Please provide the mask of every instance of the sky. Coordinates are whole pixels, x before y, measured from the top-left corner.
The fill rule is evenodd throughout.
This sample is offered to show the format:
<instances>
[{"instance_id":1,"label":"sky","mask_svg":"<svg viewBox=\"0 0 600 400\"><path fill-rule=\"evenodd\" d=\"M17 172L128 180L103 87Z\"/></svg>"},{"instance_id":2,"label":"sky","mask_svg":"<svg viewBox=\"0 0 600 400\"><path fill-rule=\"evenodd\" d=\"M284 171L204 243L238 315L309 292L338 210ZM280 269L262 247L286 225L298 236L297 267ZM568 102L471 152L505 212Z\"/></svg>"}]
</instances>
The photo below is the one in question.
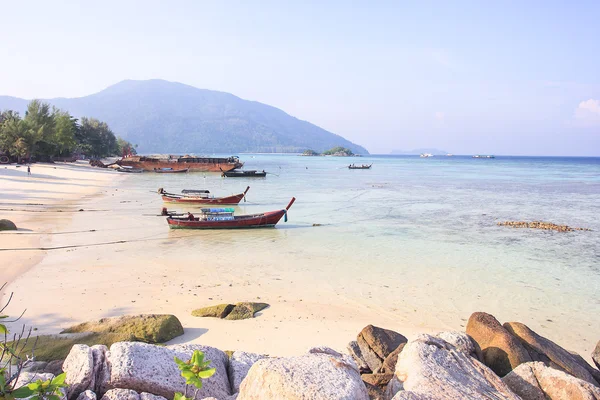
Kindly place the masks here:
<instances>
[{"instance_id":1,"label":"sky","mask_svg":"<svg viewBox=\"0 0 600 400\"><path fill-rule=\"evenodd\" d=\"M80 97L94 93L125 79L166 79L208 89L223 91L280 108L289 114L315 124L366 147L372 154L431 147L459 154L559 155L600 156L600 1L404 1L171 1L0 1L0 94L26 98Z\"/></svg>"}]
</instances>

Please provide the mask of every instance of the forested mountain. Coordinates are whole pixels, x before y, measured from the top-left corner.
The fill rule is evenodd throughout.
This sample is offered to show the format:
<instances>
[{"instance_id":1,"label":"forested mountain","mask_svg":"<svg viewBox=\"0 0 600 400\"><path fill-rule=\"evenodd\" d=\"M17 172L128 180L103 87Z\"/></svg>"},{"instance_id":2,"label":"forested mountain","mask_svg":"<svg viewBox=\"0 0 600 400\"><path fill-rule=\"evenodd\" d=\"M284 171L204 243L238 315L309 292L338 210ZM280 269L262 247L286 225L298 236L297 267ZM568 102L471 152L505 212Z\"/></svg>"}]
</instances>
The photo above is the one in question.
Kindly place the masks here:
<instances>
[{"instance_id":1,"label":"forested mountain","mask_svg":"<svg viewBox=\"0 0 600 400\"><path fill-rule=\"evenodd\" d=\"M301 152L309 148L321 152L336 146L343 146L358 154L369 154L364 148L308 122L300 120L274 107L257 102L244 100L228 93L195 88L187 85L159 80L136 81L126 80L109 87L101 92L80 98L59 98L43 100L77 117L86 116L105 121L112 131L132 143L137 144L139 153L199 153L276 152ZM11 109L23 112L29 100L0 95L0 110Z\"/></svg>"}]
</instances>

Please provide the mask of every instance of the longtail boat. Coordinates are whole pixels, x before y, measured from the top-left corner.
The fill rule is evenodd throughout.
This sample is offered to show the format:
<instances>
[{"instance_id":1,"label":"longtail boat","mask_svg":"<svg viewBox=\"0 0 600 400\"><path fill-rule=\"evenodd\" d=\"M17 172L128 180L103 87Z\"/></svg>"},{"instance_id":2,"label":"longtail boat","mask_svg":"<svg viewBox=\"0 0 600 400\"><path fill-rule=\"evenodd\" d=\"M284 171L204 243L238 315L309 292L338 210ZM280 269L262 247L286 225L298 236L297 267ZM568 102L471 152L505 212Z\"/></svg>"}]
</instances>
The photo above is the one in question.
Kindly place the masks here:
<instances>
[{"instance_id":1,"label":"longtail boat","mask_svg":"<svg viewBox=\"0 0 600 400\"><path fill-rule=\"evenodd\" d=\"M142 169L134 168L130 168L120 167L115 170L119 172L130 173L141 173L145 171Z\"/></svg>"},{"instance_id":2,"label":"longtail boat","mask_svg":"<svg viewBox=\"0 0 600 400\"><path fill-rule=\"evenodd\" d=\"M234 208L211 208L201 209L202 213L198 218L189 212L187 216L168 216L167 221L170 229L229 229L260 228L273 227L279 222L282 216L287 223L287 212L296 199L293 197L285 209L257 214L234 216Z\"/></svg>"},{"instance_id":3,"label":"longtail boat","mask_svg":"<svg viewBox=\"0 0 600 400\"><path fill-rule=\"evenodd\" d=\"M189 168L182 169L164 168L154 168L154 172L157 173L187 173L189 170Z\"/></svg>"},{"instance_id":4,"label":"longtail boat","mask_svg":"<svg viewBox=\"0 0 600 400\"><path fill-rule=\"evenodd\" d=\"M127 166L135 168L139 168L151 172L157 169L169 168L175 170L180 170L187 169L191 172L212 172L227 171L242 167L243 163L240 162L238 157L234 156L225 158L213 157L196 157L187 155L183 156L152 156L154 157L131 155L122 158L115 163L121 166Z\"/></svg>"},{"instance_id":5,"label":"longtail boat","mask_svg":"<svg viewBox=\"0 0 600 400\"><path fill-rule=\"evenodd\" d=\"M239 194L222 197L213 197L208 190L199 191L191 191L193 194L174 194L166 192L162 187L157 192L162 195L163 201L169 203L205 204L237 205L243 198L245 201L245 196L250 187L248 186L244 192ZM190 193L189 189L187 192Z\"/></svg>"},{"instance_id":6,"label":"longtail boat","mask_svg":"<svg viewBox=\"0 0 600 400\"><path fill-rule=\"evenodd\" d=\"M362 164L364 165L360 165L350 164L348 167L348 169L370 169L372 165L373 164L368 165Z\"/></svg>"},{"instance_id":7,"label":"longtail boat","mask_svg":"<svg viewBox=\"0 0 600 400\"><path fill-rule=\"evenodd\" d=\"M242 171L234 171L236 170L228 171L223 171L222 169L222 176L225 177L266 177L267 172L263 171L250 170Z\"/></svg>"}]
</instances>

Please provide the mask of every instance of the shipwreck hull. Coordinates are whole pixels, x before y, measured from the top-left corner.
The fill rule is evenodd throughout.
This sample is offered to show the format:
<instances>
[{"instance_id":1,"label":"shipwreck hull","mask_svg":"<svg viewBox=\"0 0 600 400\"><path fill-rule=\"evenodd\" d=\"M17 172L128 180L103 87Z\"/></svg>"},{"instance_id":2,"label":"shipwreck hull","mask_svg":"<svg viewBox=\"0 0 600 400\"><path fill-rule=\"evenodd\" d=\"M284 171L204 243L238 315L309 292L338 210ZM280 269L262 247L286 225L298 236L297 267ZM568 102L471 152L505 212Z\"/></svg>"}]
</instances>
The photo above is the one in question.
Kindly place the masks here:
<instances>
[{"instance_id":1,"label":"shipwreck hull","mask_svg":"<svg viewBox=\"0 0 600 400\"><path fill-rule=\"evenodd\" d=\"M175 171L189 169L189 172L214 172L229 171L241 167L243 163L236 161L226 161L224 158L222 162L216 160L206 159L206 161L199 162L183 161L175 159L173 160L145 160L138 157L132 157L128 158L124 158L116 162L118 165L141 169L152 172L156 169L169 168Z\"/></svg>"}]
</instances>

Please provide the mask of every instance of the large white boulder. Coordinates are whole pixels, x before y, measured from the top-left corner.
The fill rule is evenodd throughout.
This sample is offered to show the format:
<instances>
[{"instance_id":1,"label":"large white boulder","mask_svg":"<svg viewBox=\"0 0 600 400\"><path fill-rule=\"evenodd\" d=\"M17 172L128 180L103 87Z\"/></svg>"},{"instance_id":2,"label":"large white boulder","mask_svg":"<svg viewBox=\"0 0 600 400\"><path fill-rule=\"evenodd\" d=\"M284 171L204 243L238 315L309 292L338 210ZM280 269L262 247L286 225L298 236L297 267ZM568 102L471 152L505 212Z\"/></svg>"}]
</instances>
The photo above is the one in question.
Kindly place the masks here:
<instances>
[{"instance_id":1,"label":"large white boulder","mask_svg":"<svg viewBox=\"0 0 600 400\"><path fill-rule=\"evenodd\" d=\"M210 378L203 381L203 387L197 393L196 399L208 397L224 398L230 395L230 386L227 371L228 360L226 354L220 350L206 346L190 344L163 347L149 344L134 342L119 342L112 345L107 355L107 359L110 372L110 386L116 388L132 389L138 392L145 392L171 399L173 398L175 392L183 392L185 385L185 380L181 377L179 369L174 361L174 356L187 361L195 350L201 350L205 355L205 360L211 360L211 367L216 368L216 373Z\"/></svg>"},{"instance_id":2,"label":"large white boulder","mask_svg":"<svg viewBox=\"0 0 600 400\"><path fill-rule=\"evenodd\" d=\"M511 400L521 399L511 391L493 371L475 359L442 339L428 335L421 335L408 343L399 355L395 373L407 393L398 392L394 398L408 399L412 398L416 399L425 398L453 400L461 400L465 399L476 400L504 399Z\"/></svg>"},{"instance_id":3,"label":"large white boulder","mask_svg":"<svg viewBox=\"0 0 600 400\"><path fill-rule=\"evenodd\" d=\"M232 390L233 393L237 393L242 382L247 375L250 369L254 363L261 359L267 358L267 356L259 354L243 352L244 351L235 351L231 356L229 360L228 373Z\"/></svg>"},{"instance_id":4,"label":"large white boulder","mask_svg":"<svg viewBox=\"0 0 600 400\"><path fill-rule=\"evenodd\" d=\"M353 361L348 362L346 358L335 356L333 350L327 353L323 351L295 357L279 358L268 358L257 361L250 369L246 377L241 384L237 400L287 399L334 400L369 400L367 390L361 379L357 366Z\"/></svg>"}]
</instances>

